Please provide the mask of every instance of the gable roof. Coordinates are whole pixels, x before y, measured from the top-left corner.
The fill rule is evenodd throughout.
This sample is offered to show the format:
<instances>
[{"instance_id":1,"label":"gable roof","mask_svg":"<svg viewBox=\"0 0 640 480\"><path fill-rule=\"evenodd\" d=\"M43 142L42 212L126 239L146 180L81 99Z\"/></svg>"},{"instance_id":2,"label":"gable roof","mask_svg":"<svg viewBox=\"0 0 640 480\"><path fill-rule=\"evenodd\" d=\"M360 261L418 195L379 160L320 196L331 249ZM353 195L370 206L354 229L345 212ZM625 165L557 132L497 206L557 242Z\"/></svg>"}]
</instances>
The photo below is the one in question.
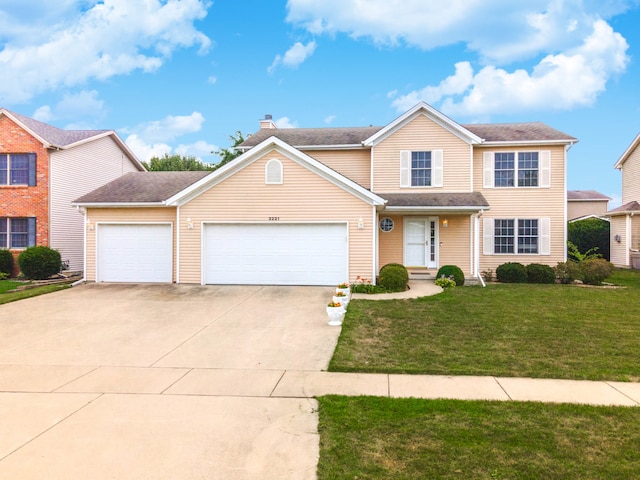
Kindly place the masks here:
<instances>
[{"instance_id":1,"label":"gable roof","mask_svg":"<svg viewBox=\"0 0 640 480\"><path fill-rule=\"evenodd\" d=\"M640 132L632 142L622 155L617 161L613 168L620 169L624 163L640 144Z\"/></svg>"},{"instance_id":2,"label":"gable roof","mask_svg":"<svg viewBox=\"0 0 640 480\"><path fill-rule=\"evenodd\" d=\"M0 115L5 115L41 142L46 148L63 149L68 149L104 137L110 136L123 151L139 170L144 171L144 167L135 155L113 130L64 130L15 112L10 111L4 108L0 108Z\"/></svg>"},{"instance_id":3,"label":"gable roof","mask_svg":"<svg viewBox=\"0 0 640 480\"><path fill-rule=\"evenodd\" d=\"M313 148L354 148L371 147L414 119L419 115L424 115L465 141L471 144L493 145L512 144L573 144L579 140L539 122L492 124L459 124L426 103L421 102L385 126L353 127L323 128L262 128L250 136L236 148L245 152L273 135L294 147L309 150Z\"/></svg>"},{"instance_id":4,"label":"gable roof","mask_svg":"<svg viewBox=\"0 0 640 480\"><path fill-rule=\"evenodd\" d=\"M567 201L610 201L611 198L594 190L567 190Z\"/></svg>"},{"instance_id":5,"label":"gable roof","mask_svg":"<svg viewBox=\"0 0 640 480\"><path fill-rule=\"evenodd\" d=\"M607 212L607 215L613 215L611 216L620 215L627 215L625 214L640 212L640 204L636 201L631 201Z\"/></svg>"},{"instance_id":6,"label":"gable roof","mask_svg":"<svg viewBox=\"0 0 640 480\"><path fill-rule=\"evenodd\" d=\"M85 206L92 205L115 204L161 204L166 200L211 173L210 171L161 171L159 172L130 172L73 201L72 203Z\"/></svg>"}]
</instances>

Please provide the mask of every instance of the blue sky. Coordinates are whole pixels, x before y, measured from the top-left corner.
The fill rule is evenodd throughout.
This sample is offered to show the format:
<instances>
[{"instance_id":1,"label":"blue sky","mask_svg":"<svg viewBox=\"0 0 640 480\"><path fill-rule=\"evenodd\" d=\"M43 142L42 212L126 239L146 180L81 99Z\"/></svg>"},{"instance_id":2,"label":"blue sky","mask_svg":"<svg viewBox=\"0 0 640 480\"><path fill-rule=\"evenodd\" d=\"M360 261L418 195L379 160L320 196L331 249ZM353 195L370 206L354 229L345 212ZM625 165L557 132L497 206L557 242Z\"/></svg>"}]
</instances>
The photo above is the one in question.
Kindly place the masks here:
<instances>
[{"instance_id":1,"label":"blue sky","mask_svg":"<svg viewBox=\"0 0 640 480\"><path fill-rule=\"evenodd\" d=\"M614 198L613 206L620 203L621 177L612 166L640 131L640 0L450 0L445 7L440 0L323 0L255 1L227 0L2 0L0 7L0 105L62 128L114 129L142 160L167 152L198 156L205 161L217 161L209 152L229 145L229 135L239 130L244 134L255 131L263 115L271 113L279 126L311 127L385 125L422 99L460 123L542 121L581 140L569 152L568 189L595 189Z\"/></svg>"}]
</instances>

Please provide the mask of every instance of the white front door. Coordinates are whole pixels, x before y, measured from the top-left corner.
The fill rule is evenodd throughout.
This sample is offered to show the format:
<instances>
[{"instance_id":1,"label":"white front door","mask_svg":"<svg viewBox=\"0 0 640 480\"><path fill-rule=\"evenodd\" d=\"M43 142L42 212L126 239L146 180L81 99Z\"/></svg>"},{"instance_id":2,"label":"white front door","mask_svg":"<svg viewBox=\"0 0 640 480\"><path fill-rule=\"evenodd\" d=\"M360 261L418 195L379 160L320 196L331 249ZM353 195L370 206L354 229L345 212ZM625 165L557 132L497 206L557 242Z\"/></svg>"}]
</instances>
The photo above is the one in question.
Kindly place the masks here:
<instances>
[{"instance_id":1,"label":"white front door","mask_svg":"<svg viewBox=\"0 0 640 480\"><path fill-rule=\"evenodd\" d=\"M419 218L405 217L404 228L404 264L408 267L417 267L438 268L438 217Z\"/></svg>"}]
</instances>

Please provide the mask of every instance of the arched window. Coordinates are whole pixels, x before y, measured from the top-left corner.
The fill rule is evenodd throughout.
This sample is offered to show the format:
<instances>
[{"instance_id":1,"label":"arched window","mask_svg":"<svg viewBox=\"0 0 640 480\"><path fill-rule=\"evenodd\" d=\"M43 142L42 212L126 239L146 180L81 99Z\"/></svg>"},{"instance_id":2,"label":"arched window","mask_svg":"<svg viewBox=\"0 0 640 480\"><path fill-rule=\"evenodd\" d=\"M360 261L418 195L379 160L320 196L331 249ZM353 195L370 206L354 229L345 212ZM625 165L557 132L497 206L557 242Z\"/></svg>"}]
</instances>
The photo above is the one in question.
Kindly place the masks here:
<instances>
[{"instance_id":1,"label":"arched window","mask_svg":"<svg viewBox=\"0 0 640 480\"><path fill-rule=\"evenodd\" d=\"M265 184L283 184L283 166L280 160L274 159L270 159L267 163L265 167Z\"/></svg>"}]
</instances>

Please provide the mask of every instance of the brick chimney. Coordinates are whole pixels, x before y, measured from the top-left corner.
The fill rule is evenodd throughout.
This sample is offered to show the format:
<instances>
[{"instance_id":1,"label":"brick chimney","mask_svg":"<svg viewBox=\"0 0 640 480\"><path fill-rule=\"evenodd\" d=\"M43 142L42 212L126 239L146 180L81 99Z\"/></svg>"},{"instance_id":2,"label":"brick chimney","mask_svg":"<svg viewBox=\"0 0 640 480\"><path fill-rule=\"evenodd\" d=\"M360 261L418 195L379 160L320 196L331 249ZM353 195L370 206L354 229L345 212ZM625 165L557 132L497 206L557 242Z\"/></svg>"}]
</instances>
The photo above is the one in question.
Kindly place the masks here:
<instances>
[{"instance_id":1,"label":"brick chimney","mask_svg":"<svg viewBox=\"0 0 640 480\"><path fill-rule=\"evenodd\" d=\"M277 125L273 122L271 114L266 114L264 119L263 119L259 121L260 129L277 129Z\"/></svg>"}]
</instances>

